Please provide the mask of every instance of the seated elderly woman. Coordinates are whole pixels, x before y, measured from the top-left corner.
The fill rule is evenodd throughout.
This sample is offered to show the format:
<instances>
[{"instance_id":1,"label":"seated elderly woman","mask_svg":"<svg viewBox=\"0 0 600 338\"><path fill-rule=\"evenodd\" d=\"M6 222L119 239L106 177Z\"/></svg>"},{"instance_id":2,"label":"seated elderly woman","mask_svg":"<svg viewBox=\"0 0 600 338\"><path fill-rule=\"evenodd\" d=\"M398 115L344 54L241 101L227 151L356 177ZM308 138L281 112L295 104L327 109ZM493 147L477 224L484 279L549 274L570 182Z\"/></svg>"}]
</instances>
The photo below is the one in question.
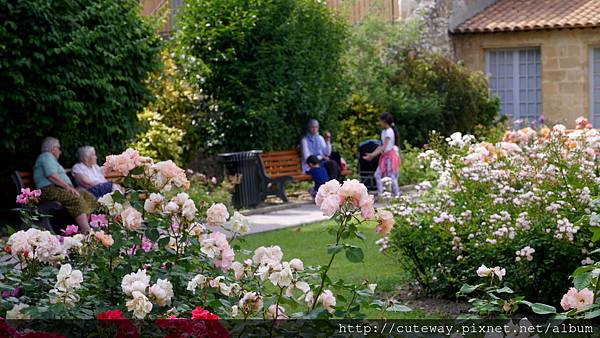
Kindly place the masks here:
<instances>
[{"instance_id":1,"label":"seated elderly woman","mask_svg":"<svg viewBox=\"0 0 600 338\"><path fill-rule=\"evenodd\" d=\"M59 164L58 159L61 153L61 147L58 140L48 136L42 143L41 153L36 160L33 170L33 174L36 187L42 191L41 199L44 201L56 201L60 203L74 219L76 224L82 233L86 233L90 231L89 220L89 216L91 212L96 206L96 200L92 194L86 191L79 191L73 187L72 182L66 174L65 169Z\"/></svg>"},{"instance_id":2,"label":"seated elderly woman","mask_svg":"<svg viewBox=\"0 0 600 338\"><path fill-rule=\"evenodd\" d=\"M99 198L115 190L119 189L119 186L107 180L104 175L102 168L97 165L97 156L94 148L90 146L79 147L78 154L80 162L72 167L72 173L79 186L85 188L97 198Z\"/></svg>"}]
</instances>

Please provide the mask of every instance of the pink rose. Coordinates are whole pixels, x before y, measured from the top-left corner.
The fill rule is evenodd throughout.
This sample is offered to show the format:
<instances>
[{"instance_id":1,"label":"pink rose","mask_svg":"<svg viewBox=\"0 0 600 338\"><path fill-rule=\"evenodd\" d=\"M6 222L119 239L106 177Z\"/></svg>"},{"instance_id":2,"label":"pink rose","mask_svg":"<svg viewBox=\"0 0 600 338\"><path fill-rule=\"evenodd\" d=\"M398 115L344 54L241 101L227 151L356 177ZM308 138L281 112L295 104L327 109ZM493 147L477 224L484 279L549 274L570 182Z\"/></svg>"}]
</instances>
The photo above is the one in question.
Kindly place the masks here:
<instances>
[{"instance_id":1,"label":"pink rose","mask_svg":"<svg viewBox=\"0 0 600 338\"><path fill-rule=\"evenodd\" d=\"M124 227L129 230L136 230L141 226L143 221L142 214L134 208L129 206L122 211L120 215L123 223Z\"/></svg>"},{"instance_id":2,"label":"pink rose","mask_svg":"<svg viewBox=\"0 0 600 338\"><path fill-rule=\"evenodd\" d=\"M378 210L377 214L378 224L378 225L375 230L381 235L385 235L389 234L395 222L393 214L390 211L386 210Z\"/></svg>"},{"instance_id":3,"label":"pink rose","mask_svg":"<svg viewBox=\"0 0 600 338\"><path fill-rule=\"evenodd\" d=\"M95 232L94 235L106 248L111 247L114 243L114 241L111 235L109 234L105 234L104 231L97 231L99 232Z\"/></svg>"},{"instance_id":4,"label":"pink rose","mask_svg":"<svg viewBox=\"0 0 600 338\"><path fill-rule=\"evenodd\" d=\"M585 288L579 291L575 288L570 288L568 292L562 297L561 301L561 305L565 311L575 308L577 311L581 311L588 307L589 305L593 304L594 298L594 293L587 288Z\"/></svg>"},{"instance_id":5,"label":"pink rose","mask_svg":"<svg viewBox=\"0 0 600 338\"><path fill-rule=\"evenodd\" d=\"M336 195L330 195L323 200L320 206L320 210L322 211L324 216L330 217L332 216L338 211L341 204L341 200L340 196Z\"/></svg>"},{"instance_id":6,"label":"pink rose","mask_svg":"<svg viewBox=\"0 0 600 338\"><path fill-rule=\"evenodd\" d=\"M94 228L104 227L108 225L108 221L106 215L102 214L91 214L90 226Z\"/></svg>"},{"instance_id":7,"label":"pink rose","mask_svg":"<svg viewBox=\"0 0 600 338\"><path fill-rule=\"evenodd\" d=\"M65 230L62 230L62 233L67 236L73 235L78 233L78 226L72 225L68 225Z\"/></svg>"},{"instance_id":8,"label":"pink rose","mask_svg":"<svg viewBox=\"0 0 600 338\"><path fill-rule=\"evenodd\" d=\"M229 217L228 211L225 205L221 203L217 203L212 205L207 211L207 224L214 226L224 225Z\"/></svg>"}]
</instances>

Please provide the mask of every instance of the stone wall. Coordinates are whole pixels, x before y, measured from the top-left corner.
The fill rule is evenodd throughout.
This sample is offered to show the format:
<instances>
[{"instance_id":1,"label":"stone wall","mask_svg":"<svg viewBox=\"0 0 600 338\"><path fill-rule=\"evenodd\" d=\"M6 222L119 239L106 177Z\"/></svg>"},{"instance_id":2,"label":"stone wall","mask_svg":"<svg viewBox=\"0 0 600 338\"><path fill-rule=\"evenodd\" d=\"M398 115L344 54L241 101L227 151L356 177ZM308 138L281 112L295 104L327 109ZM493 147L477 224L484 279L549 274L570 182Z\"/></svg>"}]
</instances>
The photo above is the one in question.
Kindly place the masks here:
<instances>
[{"instance_id":1,"label":"stone wall","mask_svg":"<svg viewBox=\"0 0 600 338\"><path fill-rule=\"evenodd\" d=\"M417 15L423 17L426 23L426 29L424 35L424 47L444 54L449 56L453 56L453 47L449 33L454 28L486 7L494 3L497 0L399 0L400 18L402 19Z\"/></svg>"},{"instance_id":2,"label":"stone wall","mask_svg":"<svg viewBox=\"0 0 600 338\"><path fill-rule=\"evenodd\" d=\"M575 119L580 116L590 116L590 66L590 47L600 45L600 28L551 30L537 31L454 35L453 40L455 52L457 59L463 60L468 67L477 70L485 71L485 49L494 48L540 47L541 52L542 86L542 113L549 122L560 122L565 124L569 127L573 127Z\"/></svg>"}]
</instances>

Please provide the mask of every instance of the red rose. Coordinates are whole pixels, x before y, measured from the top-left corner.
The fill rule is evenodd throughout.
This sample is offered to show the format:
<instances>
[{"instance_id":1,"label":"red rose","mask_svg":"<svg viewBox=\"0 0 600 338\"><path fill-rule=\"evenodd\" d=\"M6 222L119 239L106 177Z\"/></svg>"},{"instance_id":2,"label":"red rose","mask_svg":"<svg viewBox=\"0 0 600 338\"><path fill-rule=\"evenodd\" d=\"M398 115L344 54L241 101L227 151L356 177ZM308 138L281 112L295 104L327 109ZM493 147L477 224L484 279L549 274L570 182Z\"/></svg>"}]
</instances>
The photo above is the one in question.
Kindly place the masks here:
<instances>
[{"instance_id":1,"label":"red rose","mask_svg":"<svg viewBox=\"0 0 600 338\"><path fill-rule=\"evenodd\" d=\"M7 245L5 245L4 250L6 253L11 254L12 250L11 246Z\"/></svg>"},{"instance_id":2,"label":"red rose","mask_svg":"<svg viewBox=\"0 0 600 338\"><path fill-rule=\"evenodd\" d=\"M122 315L122 311L120 310L109 310L104 312L97 315L96 314L96 318L99 320L120 320L125 319Z\"/></svg>"},{"instance_id":3,"label":"red rose","mask_svg":"<svg viewBox=\"0 0 600 338\"><path fill-rule=\"evenodd\" d=\"M201 306L197 306L192 312L192 319L197 320L218 320L221 318L220 317L202 308Z\"/></svg>"}]
</instances>

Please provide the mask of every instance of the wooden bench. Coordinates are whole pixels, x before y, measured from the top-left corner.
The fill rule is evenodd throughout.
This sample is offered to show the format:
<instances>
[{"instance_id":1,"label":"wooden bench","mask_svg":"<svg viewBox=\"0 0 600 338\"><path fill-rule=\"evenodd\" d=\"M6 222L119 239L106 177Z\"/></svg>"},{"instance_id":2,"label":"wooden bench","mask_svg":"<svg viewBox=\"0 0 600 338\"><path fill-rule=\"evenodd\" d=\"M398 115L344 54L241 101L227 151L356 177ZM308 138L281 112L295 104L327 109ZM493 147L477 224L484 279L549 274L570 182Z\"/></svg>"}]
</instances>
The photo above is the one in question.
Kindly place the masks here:
<instances>
[{"instance_id":1,"label":"wooden bench","mask_svg":"<svg viewBox=\"0 0 600 338\"><path fill-rule=\"evenodd\" d=\"M288 176L292 177L293 181L310 181L312 180L311 176L303 172L302 165L302 155L300 151L295 149L290 150L277 151L262 153L261 155L267 174L274 178ZM345 177L351 173L347 170L343 170L340 174Z\"/></svg>"},{"instance_id":2,"label":"wooden bench","mask_svg":"<svg viewBox=\"0 0 600 338\"><path fill-rule=\"evenodd\" d=\"M71 218L59 202L42 202L37 205L38 211L41 216L38 222L41 227L55 234L55 230L50 221L50 217L58 218L63 223L68 224L69 221L73 223ZM20 171L16 171L11 175L16 189L16 194L20 194L22 188L27 188L34 189L35 185L32 172Z\"/></svg>"},{"instance_id":3,"label":"wooden bench","mask_svg":"<svg viewBox=\"0 0 600 338\"><path fill-rule=\"evenodd\" d=\"M304 173L302 169L301 159L302 157L298 150L291 150L277 151L262 153L261 155L267 174L274 178L288 176L292 177L293 181L308 181L312 180L311 176Z\"/></svg>"}]
</instances>

